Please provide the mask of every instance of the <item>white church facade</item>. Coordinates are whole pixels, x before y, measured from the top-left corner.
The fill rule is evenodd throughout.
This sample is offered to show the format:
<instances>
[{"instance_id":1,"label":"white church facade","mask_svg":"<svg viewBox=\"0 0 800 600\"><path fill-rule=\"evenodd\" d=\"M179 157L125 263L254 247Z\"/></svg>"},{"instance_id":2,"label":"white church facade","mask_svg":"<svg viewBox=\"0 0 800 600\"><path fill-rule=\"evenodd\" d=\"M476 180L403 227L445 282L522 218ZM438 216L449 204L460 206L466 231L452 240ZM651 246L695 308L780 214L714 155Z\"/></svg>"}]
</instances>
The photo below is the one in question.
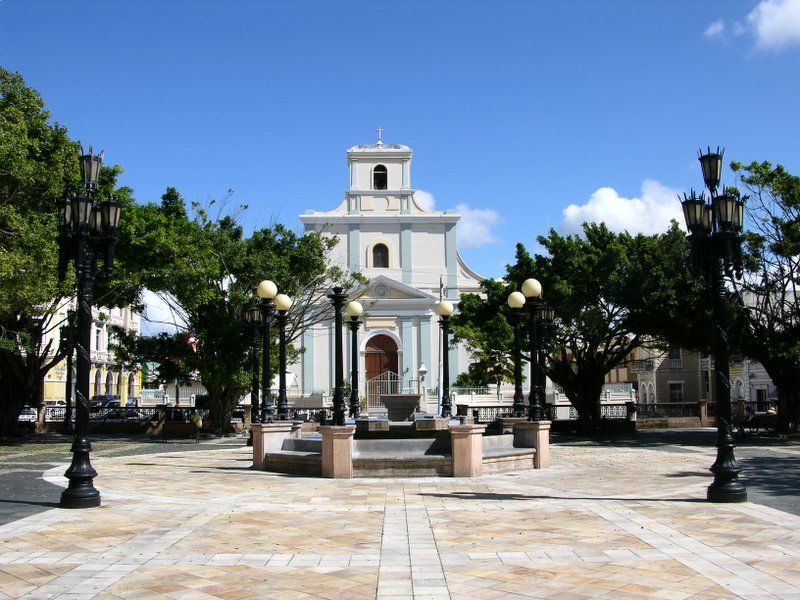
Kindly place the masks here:
<instances>
[{"instance_id":1,"label":"white church facade","mask_svg":"<svg viewBox=\"0 0 800 600\"><path fill-rule=\"evenodd\" d=\"M349 185L339 206L329 211L307 211L300 216L306 232L319 231L339 239L330 259L334 265L366 277L370 281L358 298L366 310L358 336L359 362L359 395L368 397L371 387L367 382L394 376L399 391L417 392L421 373L427 371L424 388L440 388L441 340L436 304L442 296L457 307L460 294L480 292L480 277L467 266L458 253L456 235L459 215L448 211L427 210L417 202L411 184L412 151L408 146L382 143L379 130L378 143L351 147L347 152ZM303 355L300 362L293 367L303 395L330 392L334 386L333 360L334 334L332 320L307 329L302 336ZM450 381L468 368L469 356L463 347L449 349ZM351 337L346 325L343 329L346 381L350 376Z\"/></svg>"}]
</instances>

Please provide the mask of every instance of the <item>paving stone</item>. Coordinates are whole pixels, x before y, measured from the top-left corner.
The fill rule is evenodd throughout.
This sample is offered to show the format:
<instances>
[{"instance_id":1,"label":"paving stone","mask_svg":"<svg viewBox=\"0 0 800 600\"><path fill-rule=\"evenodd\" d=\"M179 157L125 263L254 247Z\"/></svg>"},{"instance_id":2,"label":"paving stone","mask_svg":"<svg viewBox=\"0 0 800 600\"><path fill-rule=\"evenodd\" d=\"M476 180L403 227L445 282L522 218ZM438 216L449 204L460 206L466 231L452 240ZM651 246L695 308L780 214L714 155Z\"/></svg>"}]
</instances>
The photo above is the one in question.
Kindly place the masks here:
<instances>
[{"instance_id":1,"label":"paving stone","mask_svg":"<svg viewBox=\"0 0 800 600\"><path fill-rule=\"evenodd\" d=\"M698 448L682 453L646 448L552 446L551 469L464 479L325 480L252 472L246 447L177 452L148 457L147 466L137 457L99 457L94 461L104 506L84 511L47 510L0 526L0 596L40 598L169 599L417 598L424 599L604 598L618 600L649 598L800 598L800 518L759 504L716 505L703 502L714 449ZM44 475L52 485L64 485L62 464Z\"/></svg>"}]
</instances>

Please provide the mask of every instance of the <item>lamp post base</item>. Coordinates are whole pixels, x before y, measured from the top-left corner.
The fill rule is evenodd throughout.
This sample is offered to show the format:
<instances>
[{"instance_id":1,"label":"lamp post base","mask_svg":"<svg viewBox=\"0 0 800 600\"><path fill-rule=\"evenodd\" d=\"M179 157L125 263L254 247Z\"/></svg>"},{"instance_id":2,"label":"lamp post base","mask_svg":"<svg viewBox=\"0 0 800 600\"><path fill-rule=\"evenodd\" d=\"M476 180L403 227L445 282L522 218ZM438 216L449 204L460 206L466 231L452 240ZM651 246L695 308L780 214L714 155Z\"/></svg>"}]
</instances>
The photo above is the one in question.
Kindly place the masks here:
<instances>
[{"instance_id":1,"label":"lamp post base","mask_svg":"<svg viewBox=\"0 0 800 600\"><path fill-rule=\"evenodd\" d=\"M746 488L738 479L740 469L734 455L732 444L724 442L718 449L717 460L709 470L714 474L714 480L707 490L707 501L721 503L738 503L747 501L747 493Z\"/></svg>"},{"instance_id":2,"label":"lamp post base","mask_svg":"<svg viewBox=\"0 0 800 600\"><path fill-rule=\"evenodd\" d=\"M707 488L707 499L709 502L722 503L739 503L747 501L747 492L743 485L737 481L730 481L719 484L716 481Z\"/></svg>"},{"instance_id":3,"label":"lamp post base","mask_svg":"<svg viewBox=\"0 0 800 600\"><path fill-rule=\"evenodd\" d=\"M90 462L91 445L87 437L76 437L72 446L73 457L72 462L65 475L69 480L69 485L62 493L60 501L60 507L70 509L94 508L101 506L101 499L99 491L93 485L93 479L97 474Z\"/></svg>"}]
</instances>

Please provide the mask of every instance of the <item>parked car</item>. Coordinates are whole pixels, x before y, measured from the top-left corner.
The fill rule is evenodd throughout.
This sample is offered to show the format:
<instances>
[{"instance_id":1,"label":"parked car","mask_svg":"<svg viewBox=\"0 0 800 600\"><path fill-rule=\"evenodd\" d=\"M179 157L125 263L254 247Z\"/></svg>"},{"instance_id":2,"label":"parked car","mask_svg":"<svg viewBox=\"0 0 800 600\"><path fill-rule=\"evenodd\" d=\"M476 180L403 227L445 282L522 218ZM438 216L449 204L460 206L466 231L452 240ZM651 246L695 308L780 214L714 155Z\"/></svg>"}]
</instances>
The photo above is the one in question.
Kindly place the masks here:
<instances>
[{"instance_id":1,"label":"parked car","mask_svg":"<svg viewBox=\"0 0 800 600\"><path fill-rule=\"evenodd\" d=\"M119 396L108 394L102 394L93 396L92 395L90 402L90 408L95 410L105 408L112 408L120 406L120 400Z\"/></svg>"},{"instance_id":2,"label":"parked car","mask_svg":"<svg viewBox=\"0 0 800 600\"><path fill-rule=\"evenodd\" d=\"M45 403L48 408L65 408L66 406L66 401L64 400L49 400L45 401Z\"/></svg>"},{"instance_id":3,"label":"parked car","mask_svg":"<svg viewBox=\"0 0 800 600\"><path fill-rule=\"evenodd\" d=\"M37 411L35 408L28 406L24 406L21 411L17 421L20 423L35 423L37 419Z\"/></svg>"},{"instance_id":4,"label":"parked car","mask_svg":"<svg viewBox=\"0 0 800 600\"><path fill-rule=\"evenodd\" d=\"M97 414L90 417L92 421L147 421L148 415L140 410L121 408L108 408L100 411Z\"/></svg>"}]
</instances>

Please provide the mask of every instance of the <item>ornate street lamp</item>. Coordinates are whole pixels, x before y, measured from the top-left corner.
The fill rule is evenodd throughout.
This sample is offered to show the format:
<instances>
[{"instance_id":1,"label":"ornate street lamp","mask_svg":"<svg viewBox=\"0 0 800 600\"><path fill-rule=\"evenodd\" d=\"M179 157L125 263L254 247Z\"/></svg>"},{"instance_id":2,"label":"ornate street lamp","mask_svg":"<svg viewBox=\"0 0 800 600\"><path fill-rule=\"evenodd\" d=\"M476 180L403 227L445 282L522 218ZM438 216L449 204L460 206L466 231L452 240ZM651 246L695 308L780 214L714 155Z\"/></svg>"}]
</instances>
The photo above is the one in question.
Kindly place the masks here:
<instances>
[{"instance_id":1,"label":"ornate street lamp","mask_svg":"<svg viewBox=\"0 0 800 600\"><path fill-rule=\"evenodd\" d=\"M351 332L351 379L350 402L350 410L349 414L351 418L358 418L360 415L360 406L358 392L359 382L358 359L358 330L361 323L359 318L363 313L363 306L358 301L351 301L346 305L345 312L350 318L348 325Z\"/></svg>"},{"instance_id":2,"label":"ornate street lamp","mask_svg":"<svg viewBox=\"0 0 800 600\"><path fill-rule=\"evenodd\" d=\"M344 396L343 358L342 335L342 310L347 297L342 287L336 286L328 296L334 309L334 336L335 366L334 364L335 384L333 398L333 426L344 426L347 411Z\"/></svg>"},{"instance_id":3,"label":"ornate street lamp","mask_svg":"<svg viewBox=\"0 0 800 600\"><path fill-rule=\"evenodd\" d=\"M251 419L257 416L258 411L259 387L259 366L260 361L259 354L261 315L261 308L257 305L244 308L243 315L244 319L251 330L252 335L251 352ZM251 447L253 443L252 432L252 428L246 444Z\"/></svg>"},{"instance_id":4,"label":"ornate street lamp","mask_svg":"<svg viewBox=\"0 0 800 600\"><path fill-rule=\"evenodd\" d=\"M537 323L538 327L537 336L539 354L537 358L540 371L540 386L538 390L539 398L538 404L543 408L543 418L547 420L547 415L544 410L546 403L546 376L545 372L546 358L546 344L549 331L549 325L553 322L555 314L554 308L546 303L542 302L536 307L537 315Z\"/></svg>"},{"instance_id":5,"label":"ornate street lamp","mask_svg":"<svg viewBox=\"0 0 800 600\"><path fill-rule=\"evenodd\" d=\"M734 445L731 418L728 335L728 311L723 273L738 278L742 277L741 234L743 223L743 201L729 189L725 188L718 194L724 150L712 152L710 147L706 153L698 152L705 184L710 193L710 202L706 201L704 192L698 197L693 190L681 200L692 249L693 266L702 270L712 289L713 297L713 343L717 432L716 440L717 454L716 460L710 469L714 475L714 480L707 490L707 500L714 502L744 502L747 498L746 488L738 479L740 469L734 455Z\"/></svg>"},{"instance_id":6,"label":"ornate street lamp","mask_svg":"<svg viewBox=\"0 0 800 600\"><path fill-rule=\"evenodd\" d=\"M418 369L418 379L419 377L418 393L423 394L426 389L425 384L426 377L428 370L424 363L421 363Z\"/></svg>"},{"instance_id":7,"label":"ornate street lamp","mask_svg":"<svg viewBox=\"0 0 800 600\"><path fill-rule=\"evenodd\" d=\"M544 420L544 410L542 398L543 394L539 392L543 386L540 359L538 332L538 310L541 303L542 287L539 281L533 278L529 278L522 283L522 293L527 300L528 318L530 374L529 409L529 420L534 421Z\"/></svg>"},{"instance_id":8,"label":"ornate street lamp","mask_svg":"<svg viewBox=\"0 0 800 600\"><path fill-rule=\"evenodd\" d=\"M523 308L526 302L525 296L521 292L515 291L508 295L507 303L511 309L514 334L514 378L513 417L518 418L525 417L524 397L522 387L521 352L521 325L525 318L525 314Z\"/></svg>"},{"instance_id":9,"label":"ornate street lamp","mask_svg":"<svg viewBox=\"0 0 800 600\"><path fill-rule=\"evenodd\" d=\"M262 326L261 330L262 352L262 392L260 422L265 423L272 423L274 419L274 410L271 390L272 379L270 347L271 339L271 326L275 308L273 300L278 292L276 284L270 280L262 280L257 287L257 294L261 301L261 316ZM259 423L258 404L251 408L251 418L254 423Z\"/></svg>"},{"instance_id":10,"label":"ornate street lamp","mask_svg":"<svg viewBox=\"0 0 800 600\"><path fill-rule=\"evenodd\" d=\"M437 311L440 317L439 323L442 331L442 368L443 366L441 388L442 386L441 416L449 418L452 413L450 394L449 359L448 344L449 346L449 320L454 311L453 304L446 300L442 300L437 303Z\"/></svg>"},{"instance_id":11,"label":"ornate street lamp","mask_svg":"<svg viewBox=\"0 0 800 600\"><path fill-rule=\"evenodd\" d=\"M288 296L284 294L277 294L274 299L275 307L277 310L277 318L279 330L279 366L280 370L279 379L279 390L277 404L277 417L279 421L284 421L288 420L288 403L286 387L286 326L288 318L288 311L292 304L292 299Z\"/></svg>"},{"instance_id":12,"label":"ornate street lamp","mask_svg":"<svg viewBox=\"0 0 800 600\"><path fill-rule=\"evenodd\" d=\"M90 462L91 443L88 437L91 357L92 298L98 257L103 258L105 274L110 275L113 268L114 249L122 206L111 198L101 201L98 197L97 180L102 162L101 155L95 155L90 147L89 153L79 157L83 187L76 196L66 197L58 203L59 243L59 276L64 277L69 263L73 261L77 277L77 314L75 346L77 352L76 377L76 423L74 440L72 446L72 462L65 474L70 482L61 497L60 506L64 508L87 508L99 506L101 502L100 493L93 485L93 479L97 474Z\"/></svg>"}]
</instances>

